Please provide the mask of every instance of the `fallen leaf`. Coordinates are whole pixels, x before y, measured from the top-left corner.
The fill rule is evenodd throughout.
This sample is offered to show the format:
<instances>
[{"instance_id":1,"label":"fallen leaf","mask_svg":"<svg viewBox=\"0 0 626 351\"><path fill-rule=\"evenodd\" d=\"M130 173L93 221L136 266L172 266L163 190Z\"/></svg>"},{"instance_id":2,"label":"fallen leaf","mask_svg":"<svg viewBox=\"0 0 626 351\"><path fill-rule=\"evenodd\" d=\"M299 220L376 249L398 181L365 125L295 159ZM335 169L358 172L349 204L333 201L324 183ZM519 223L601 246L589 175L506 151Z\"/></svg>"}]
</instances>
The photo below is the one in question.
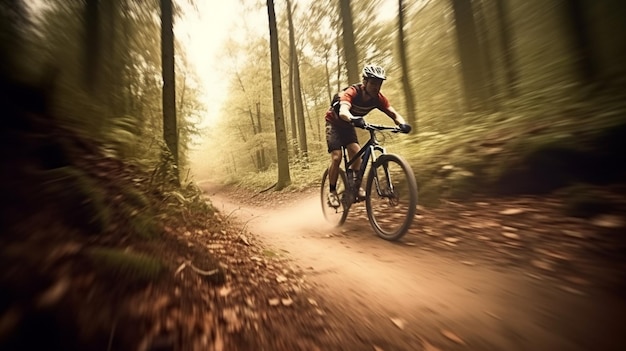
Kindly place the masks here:
<instances>
[{"instance_id":1,"label":"fallen leaf","mask_svg":"<svg viewBox=\"0 0 626 351\"><path fill-rule=\"evenodd\" d=\"M506 215L514 215L519 214L525 212L523 209L517 208L510 208L512 209L507 209L499 212L499 214Z\"/></svg>"},{"instance_id":2,"label":"fallen leaf","mask_svg":"<svg viewBox=\"0 0 626 351\"><path fill-rule=\"evenodd\" d=\"M405 321L400 318L390 318L391 320L399 329L404 330L405 322Z\"/></svg>"},{"instance_id":3,"label":"fallen leaf","mask_svg":"<svg viewBox=\"0 0 626 351\"><path fill-rule=\"evenodd\" d=\"M607 228L621 228L625 226L624 222L620 217L612 215L601 215L597 217L596 217L591 220L591 223L596 226Z\"/></svg>"},{"instance_id":4,"label":"fallen leaf","mask_svg":"<svg viewBox=\"0 0 626 351\"><path fill-rule=\"evenodd\" d=\"M239 236L240 239L245 245L250 246L250 244L246 236L242 235Z\"/></svg>"},{"instance_id":5,"label":"fallen leaf","mask_svg":"<svg viewBox=\"0 0 626 351\"><path fill-rule=\"evenodd\" d=\"M293 300L290 298L283 298L281 301L284 306L289 306L293 304Z\"/></svg>"},{"instance_id":6,"label":"fallen leaf","mask_svg":"<svg viewBox=\"0 0 626 351\"><path fill-rule=\"evenodd\" d=\"M448 330L441 330L441 332L444 336L458 344L465 345L465 343L462 339L452 332Z\"/></svg>"},{"instance_id":7,"label":"fallen leaf","mask_svg":"<svg viewBox=\"0 0 626 351\"><path fill-rule=\"evenodd\" d=\"M502 235L507 238L511 239L515 239L517 240L521 237L518 234L510 232L503 232Z\"/></svg>"},{"instance_id":8,"label":"fallen leaf","mask_svg":"<svg viewBox=\"0 0 626 351\"><path fill-rule=\"evenodd\" d=\"M230 294L231 290L231 288L229 287L224 287L220 289L219 294L222 297L228 296Z\"/></svg>"},{"instance_id":9,"label":"fallen leaf","mask_svg":"<svg viewBox=\"0 0 626 351\"><path fill-rule=\"evenodd\" d=\"M277 298L273 298L268 301L270 306L276 306L280 304L280 300Z\"/></svg>"}]
</instances>

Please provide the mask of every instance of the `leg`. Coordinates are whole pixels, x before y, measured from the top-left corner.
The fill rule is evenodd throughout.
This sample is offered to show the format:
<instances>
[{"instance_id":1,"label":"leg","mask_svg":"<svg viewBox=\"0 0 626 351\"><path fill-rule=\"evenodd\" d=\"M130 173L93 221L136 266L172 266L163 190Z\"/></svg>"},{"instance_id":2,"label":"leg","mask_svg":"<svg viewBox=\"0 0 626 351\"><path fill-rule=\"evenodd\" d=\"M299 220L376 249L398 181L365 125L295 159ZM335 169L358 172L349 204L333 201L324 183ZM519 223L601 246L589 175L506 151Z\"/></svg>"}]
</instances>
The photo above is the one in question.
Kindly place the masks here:
<instances>
[{"instance_id":1,"label":"leg","mask_svg":"<svg viewBox=\"0 0 626 351\"><path fill-rule=\"evenodd\" d=\"M352 159L360 149L360 145L357 143L351 143L347 145L348 156ZM351 169L353 169L357 173L361 165L361 158L359 158L351 165Z\"/></svg>"},{"instance_id":2,"label":"leg","mask_svg":"<svg viewBox=\"0 0 626 351\"><path fill-rule=\"evenodd\" d=\"M362 177L358 174L362 162L361 158L357 158L351 166L351 168L356 176L357 177L355 181L358 188L358 199L362 199L366 197L366 192L361 186ZM360 149L360 145L357 143L350 143L347 147L348 154L351 160Z\"/></svg>"},{"instance_id":3,"label":"leg","mask_svg":"<svg viewBox=\"0 0 626 351\"><path fill-rule=\"evenodd\" d=\"M341 150L334 150L330 152L331 158L331 162L328 169L329 171L329 184L331 188L330 190L332 191L336 190L334 188L336 185L338 177L339 169L340 164L342 156Z\"/></svg>"},{"instance_id":4,"label":"leg","mask_svg":"<svg viewBox=\"0 0 626 351\"><path fill-rule=\"evenodd\" d=\"M336 184L338 179L339 169L342 157L341 144L342 146L340 135L338 130L330 123L326 121L326 139L329 153L331 157L331 162L328 169L329 173L329 184L331 192L335 191Z\"/></svg>"}]
</instances>

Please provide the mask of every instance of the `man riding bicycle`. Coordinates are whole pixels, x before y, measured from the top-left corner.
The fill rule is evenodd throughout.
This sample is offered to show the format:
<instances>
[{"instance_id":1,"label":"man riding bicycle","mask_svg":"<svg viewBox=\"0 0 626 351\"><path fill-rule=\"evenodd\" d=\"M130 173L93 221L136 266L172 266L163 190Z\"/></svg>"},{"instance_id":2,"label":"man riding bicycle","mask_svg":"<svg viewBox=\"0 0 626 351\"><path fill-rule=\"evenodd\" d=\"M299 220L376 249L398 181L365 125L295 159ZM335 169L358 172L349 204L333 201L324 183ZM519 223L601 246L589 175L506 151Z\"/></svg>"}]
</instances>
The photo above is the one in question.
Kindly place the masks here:
<instances>
[{"instance_id":1,"label":"man riding bicycle","mask_svg":"<svg viewBox=\"0 0 626 351\"><path fill-rule=\"evenodd\" d=\"M354 84L335 95L330 108L325 114L326 126L326 136L328 151L331 156L331 162L328 170L330 191L328 197L329 204L334 207L340 207L339 199L336 191L336 187L342 155L341 146L347 149L350 159L359 151L360 147L356 133L355 127L363 128L366 124L362 117L353 120L354 116L363 117L374 109L378 109L390 117L401 130L406 133L410 132L411 126L405 122L404 118L391 106L388 100L380 91L383 82L386 78L385 70L381 67L376 65L366 65L362 72L363 83ZM357 179L357 184L359 188L357 196L361 199L365 197L365 192L360 186L361 179ZM359 159L350 166L355 173L360 169L361 160Z\"/></svg>"}]
</instances>

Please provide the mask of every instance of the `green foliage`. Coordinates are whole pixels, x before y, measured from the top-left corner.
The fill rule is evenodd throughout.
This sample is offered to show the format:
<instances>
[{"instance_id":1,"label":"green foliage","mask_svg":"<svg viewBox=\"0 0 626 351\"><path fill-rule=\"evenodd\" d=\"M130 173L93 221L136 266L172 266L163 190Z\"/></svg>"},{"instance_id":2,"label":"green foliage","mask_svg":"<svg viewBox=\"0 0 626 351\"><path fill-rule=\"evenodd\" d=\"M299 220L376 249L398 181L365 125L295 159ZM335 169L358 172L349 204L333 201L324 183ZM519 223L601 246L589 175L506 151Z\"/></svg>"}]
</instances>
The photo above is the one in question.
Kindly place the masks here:
<instances>
[{"instance_id":1,"label":"green foliage","mask_svg":"<svg viewBox=\"0 0 626 351\"><path fill-rule=\"evenodd\" d=\"M165 144L161 142L160 146L161 150L161 157L158 163L154 169L151 176L149 185L154 189L161 192L164 192L173 188L178 188L179 184L177 167L174 161L174 157Z\"/></svg>"},{"instance_id":2,"label":"green foliage","mask_svg":"<svg viewBox=\"0 0 626 351\"><path fill-rule=\"evenodd\" d=\"M109 129L105 131L103 138L107 146L107 150L111 153L113 157L124 159L140 156L136 153L140 148L136 147L140 144L140 138L141 132L139 124L141 122L135 117L126 115L118 118L114 118Z\"/></svg>"},{"instance_id":3,"label":"green foliage","mask_svg":"<svg viewBox=\"0 0 626 351\"><path fill-rule=\"evenodd\" d=\"M155 212L151 203L146 194L134 187L128 186L120 188L122 200L118 207L123 216L123 221L131 232L141 238L146 239L151 239L157 237L160 233L155 217Z\"/></svg>"},{"instance_id":4,"label":"green foliage","mask_svg":"<svg viewBox=\"0 0 626 351\"><path fill-rule=\"evenodd\" d=\"M122 284L135 285L146 284L158 280L162 275L164 271L164 267L159 259L143 254L122 251L118 249L100 247L89 250L88 255L97 271L104 275L116 280Z\"/></svg>"},{"instance_id":5,"label":"green foliage","mask_svg":"<svg viewBox=\"0 0 626 351\"><path fill-rule=\"evenodd\" d=\"M98 37L93 39L93 48L97 48L99 53L91 74L85 69L84 24L81 20L84 12L84 3L79 1L55 2L39 7L36 16L37 20L31 23L31 35L26 45L28 60L35 61L27 66L37 75L44 69L52 68L56 73L54 103L56 114L64 125L69 125L84 132L104 144L110 155L141 164L151 164L160 158L157 141L162 139L160 24L158 20L159 7L157 2L138 3L126 0L101 3L99 7ZM205 109L199 101L201 91L195 71L191 69L184 50L178 50L176 59L177 83L177 111L179 128L181 164L185 164L191 138L199 132L196 126Z\"/></svg>"}]
</instances>

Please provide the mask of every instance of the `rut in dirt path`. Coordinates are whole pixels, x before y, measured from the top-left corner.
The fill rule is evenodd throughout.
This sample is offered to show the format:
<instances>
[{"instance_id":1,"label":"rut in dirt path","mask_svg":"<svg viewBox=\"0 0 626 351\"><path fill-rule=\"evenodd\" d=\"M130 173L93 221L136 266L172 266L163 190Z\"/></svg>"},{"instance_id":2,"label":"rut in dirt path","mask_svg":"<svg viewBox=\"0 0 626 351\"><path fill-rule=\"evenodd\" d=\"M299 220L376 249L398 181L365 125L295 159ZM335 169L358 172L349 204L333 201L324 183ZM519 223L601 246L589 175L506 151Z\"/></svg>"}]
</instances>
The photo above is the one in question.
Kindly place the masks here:
<instances>
[{"instance_id":1,"label":"rut in dirt path","mask_svg":"<svg viewBox=\"0 0 626 351\"><path fill-rule=\"evenodd\" d=\"M612 350L622 349L626 342L617 322L625 315L626 305L622 297L586 282L579 287L568 289L546 275L538 275L531 266L511 264L510 257L503 253L498 257L488 245L473 245L468 252L444 250L424 243L435 238L410 235L397 244L377 238L357 205L343 227L333 228L325 224L320 208L319 195L314 190L294 201L262 208L234 202L225 189L207 187L207 193L215 207L234 216L273 250L285 254L304 270L308 280L316 285L333 318L340 321L343 332L382 350L421 350L430 347L442 350L585 350L593 349ZM429 228L433 231L446 231L450 228ZM347 344L345 350L356 349Z\"/></svg>"}]
</instances>

